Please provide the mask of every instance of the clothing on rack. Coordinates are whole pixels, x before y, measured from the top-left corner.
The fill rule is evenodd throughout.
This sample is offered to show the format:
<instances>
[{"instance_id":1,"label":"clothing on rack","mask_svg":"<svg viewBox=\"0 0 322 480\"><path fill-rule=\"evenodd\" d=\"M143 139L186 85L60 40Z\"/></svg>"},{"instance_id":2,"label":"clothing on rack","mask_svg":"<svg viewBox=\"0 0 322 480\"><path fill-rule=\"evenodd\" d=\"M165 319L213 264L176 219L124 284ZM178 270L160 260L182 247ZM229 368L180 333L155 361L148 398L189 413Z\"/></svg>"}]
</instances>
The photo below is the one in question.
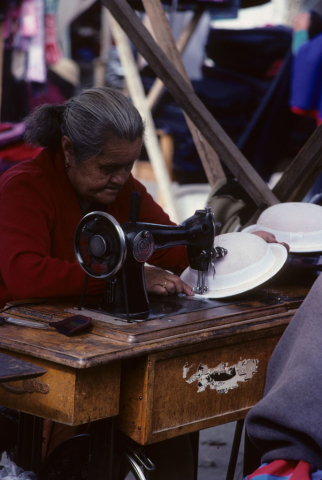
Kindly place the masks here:
<instances>
[{"instance_id":1,"label":"clothing on rack","mask_svg":"<svg viewBox=\"0 0 322 480\"><path fill-rule=\"evenodd\" d=\"M276 67L280 66L291 46L292 30L282 27L270 27L261 29L237 30L211 29L206 46L208 60L202 67L203 78L197 81L192 80L193 89L231 139L237 144L243 136L277 76ZM264 157L266 158L255 166L268 177L283 152L281 145L288 134L289 122L285 122L285 118L290 114L288 103L289 93L289 71L285 71L279 89L270 97L271 101L263 112L261 124L264 130L246 138L244 145L250 155L245 156L252 162L259 162ZM162 103L154 112L154 120L156 127L172 135L174 139L173 172L179 184L207 182L202 164L180 107L176 103L168 92L164 97ZM154 76L149 66L141 72L146 91L150 89ZM209 56L213 57L213 66L210 65ZM229 177L230 173L224 165L225 172Z\"/></svg>"},{"instance_id":2,"label":"clothing on rack","mask_svg":"<svg viewBox=\"0 0 322 480\"><path fill-rule=\"evenodd\" d=\"M265 180L269 179L279 160L287 155L286 148L293 126L288 102L289 98L289 87L290 79L292 30L286 27L276 26L239 30L214 28L210 30L206 46L207 59L202 68L204 75L209 78L215 78L224 71L228 80L237 82L241 85L248 85L250 95L247 118L236 139L232 138L245 156Z\"/></svg>"},{"instance_id":3,"label":"clothing on rack","mask_svg":"<svg viewBox=\"0 0 322 480\"><path fill-rule=\"evenodd\" d=\"M195 80L191 81L194 91L203 102L229 136L236 142L250 118L253 108L251 87L246 83L240 83L239 79L235 79L221 72L214 78ZM162 103L154 113L155 127L173 136L174 140L174 149L172 169L176 179L180 184L208 182L192 137L181 108L168 92L163 99ZM146 90L149 90L153 82L153 77L142 76L142 80ZM146 68L145 73L149 73Z\"/></svg>"},{"instance_id":4,"label":"clothing on rack","mask_svg":"<svg viewBox=\"0 0 322 480\"><path fill-rule=\"evenodd\" d=\"M28 48L28 58L26 74L26 81L42 83L46 82L45 48L45 36L44 13L44 5L43 0L24 0L24 2L33 3L34 7L34 22L36 26L35 32L31 36Z\"/></svg>"},{"instance_id":5,"label":"clothing on rack","mask_svg":"<svg viewBox=\"0 0 322 480\"><path fill-rule=\"evenodd\" d=\"M45 16L45 57L47 65L52 65L58 62L62 58L62 54L59 47L57 42L56 21L54 15L50 14Z\"/></svg>"},{"instance_id":6,"label":"clothing on rack","mask_svg":"<svg viewBox=\"0 0 322 480\"><path fill-rule=\"evenodd\" d=\"M308 28L304 29L303 27L298 30L294 29L292 43L293 61L292 68L291 87L289 103L293 112L299 115L315 118L317 123L320 124L322 117L322 98L321 87L322 65L321 44L322 46L322 16L317 12L313 10L304 13L309 16L309 21Z\"/></svg>"},{"instance_id":7,"label":"clothing on rack","mask_svg":"<svg viewBox=\"0 0 322 480\"><path fill-rule=\"evenodd\" d=\"M60 61L62 57L62 53L58 44L57 31L56 25L58 23L56 18L58 5L58 0L45 0L45 56L47 65L53 65Z\"/></svg>"},{"instance_id":8,"label":"clothing on rack","mask_svg":"<svg viewBox=\"0 0 322 480\"><path fill-rule=\"evenodd\" d=\"M4 33L3 77L1 121L20 123L29 114L32 109L43 103L63 103L74 95L75 89L79 83L79 69L77 64L69 59L63 58L57 40L56 24L58 0L9 0L5 14Z\"/></svg>"},{"instance_id":9,"label":"clothing on rack","mask_svg":"<svg viewBox=\"0 0 322 480\"><path fill-rule=\"evenodd\" d=\"M44 49L44 0L10 0L9 7L7 10L4 25L4 40L5 50L9 50L13 51L12 58L11 73L15 80L21 80L21 79L33 81L45 82L46 76Z\"/></svg>"},{"instance_id":10,"label":"clothing on rack","mask_svg":"<svg viewBox=\"0 0 322 480\"><path fill-rule=\"evenodd\" d=\"M271 77L275 75L276 71L276 62L278 67L291 46L292 36L291 29L283 26L243 29L239 30L212 28L209 33L205 49L208 58L212 60L216 65L248 75L255 76L259 78Z\"/></svg>"},{"instance_id":11,"label":"clothing on rack","mask_svg":"<svg viewBox=\"0 0 322 480\"><path fill-rule=\"evenodd\" d=\"M290 105L293 112L298 114L310 116L316 119L319 125L322 120L322 33L315 37L301 46L293 58L290 99Z\"/></svg>"}]
</instances>

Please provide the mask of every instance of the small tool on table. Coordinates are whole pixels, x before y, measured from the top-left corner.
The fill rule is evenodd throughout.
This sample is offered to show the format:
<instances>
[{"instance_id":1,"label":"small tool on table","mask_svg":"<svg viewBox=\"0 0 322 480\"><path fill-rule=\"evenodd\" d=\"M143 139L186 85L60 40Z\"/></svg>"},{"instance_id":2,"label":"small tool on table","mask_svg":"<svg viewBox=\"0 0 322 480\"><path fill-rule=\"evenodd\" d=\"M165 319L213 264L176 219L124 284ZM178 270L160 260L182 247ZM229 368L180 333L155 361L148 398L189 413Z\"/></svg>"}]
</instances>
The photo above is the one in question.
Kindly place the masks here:
<instances>
[{"instance_id":1,"label":"small tool on table","mask_svg":"<svg viewBox=\"0 0 322 480\"><path fill-rule=\"evenodd\" d=\"M39 322L27 320L21 318L13 317L8 317L0 316L0 325L6 323L33 328L47 330L51 330L53 326L58 332L68 336L74 335L79 332L87 329L90 325L92 321L91 317L87 317L80 315L77 315L59 320L49 322L49 325Z\"/></svg>"},{"instance_id":2,"label":"small tool on table","mask_svg":"<svg viewBox=\"0 0 322 480\"><path fill-rule=\"evenodd\" d=\"M45 329L47 330L51 328L46 324L39 322L31 321L15 317L5 317L1 316L0 319L0 325L4 323L4 322L17 325L40 329Z\"/></svg>"}]
</instances>

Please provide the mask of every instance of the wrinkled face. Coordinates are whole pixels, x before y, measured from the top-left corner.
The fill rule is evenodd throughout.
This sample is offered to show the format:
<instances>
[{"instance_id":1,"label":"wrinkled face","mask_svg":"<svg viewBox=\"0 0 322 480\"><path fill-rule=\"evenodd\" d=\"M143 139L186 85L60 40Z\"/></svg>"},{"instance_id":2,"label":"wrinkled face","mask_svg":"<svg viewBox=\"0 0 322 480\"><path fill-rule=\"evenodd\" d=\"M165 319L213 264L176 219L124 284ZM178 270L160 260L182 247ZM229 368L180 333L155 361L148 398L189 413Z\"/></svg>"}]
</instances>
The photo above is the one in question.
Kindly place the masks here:
<instances>
[{"instance_id":1,"label":"wrinkled face","mask_svg":"<svg viewBox=\"0 0 322 480\"><path fill-rule=\"evenodd\" d=\"M138 138L133 142L119 140L108 144L100 155L91 158L80 164L77 164L72 154L71 140L67 137L63 137L62 144L65 156L66 170L70 181L76 191L81 198L90 202L96 201L106 205L114 202L119 191L128 179L132 170L134 162L139 158L142 146L142 138Z\"/></svg>"}]
</instances>

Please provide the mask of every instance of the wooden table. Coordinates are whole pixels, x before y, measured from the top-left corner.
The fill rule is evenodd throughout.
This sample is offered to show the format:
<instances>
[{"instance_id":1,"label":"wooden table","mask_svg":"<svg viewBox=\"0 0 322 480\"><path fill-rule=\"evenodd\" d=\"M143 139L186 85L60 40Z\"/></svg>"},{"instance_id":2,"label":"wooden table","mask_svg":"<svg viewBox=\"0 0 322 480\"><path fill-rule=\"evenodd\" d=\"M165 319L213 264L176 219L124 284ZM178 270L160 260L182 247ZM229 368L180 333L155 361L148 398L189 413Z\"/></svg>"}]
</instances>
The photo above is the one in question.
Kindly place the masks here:
<instances>
[{"instance_id":1,"label":"wooden table","mask_svg":"<svg viewBox=\"0 0 322 480\"><path fill-rule=\"evenodd\" d=\"M272 284L235 299L233 303L177 315L173 314L141 323L127 323L113 317L92 312L93 324L88 332L72 337L61 335L55 329L43 330L5 324L0 329L0 351L34 364L47 370L33 391L18 394L0 389L0 404L27 413L71 425L75 425L115 416L118 428L141 445L145 445L206 428L244 418L249 410L263 395L267 365L272 352L284 330L307 294L309 287L297 285L290 286ZM51 300L39 305L16 306L3 314L46 322L72 315L79 299ZM20 382L12 382L11 387L21 389Z\"/></svg>"}]
</instances>

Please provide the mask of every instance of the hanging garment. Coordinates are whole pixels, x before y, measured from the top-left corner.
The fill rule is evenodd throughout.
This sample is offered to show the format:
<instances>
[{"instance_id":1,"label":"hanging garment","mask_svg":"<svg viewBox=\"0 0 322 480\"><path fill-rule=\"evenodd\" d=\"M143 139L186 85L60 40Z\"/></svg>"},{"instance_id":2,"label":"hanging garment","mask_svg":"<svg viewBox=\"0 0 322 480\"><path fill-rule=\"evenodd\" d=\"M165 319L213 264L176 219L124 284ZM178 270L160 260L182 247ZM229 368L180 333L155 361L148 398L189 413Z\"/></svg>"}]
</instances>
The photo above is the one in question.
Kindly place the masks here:
<instances>
[{"instance_id":1,"label":"hanging garment","mask_svg":"<svg viewBox=\"0 0 322 480\"><path fill-rule=\"evenodd\" d=\"M294 113L310 116L316 118L318 125L322 120L322 34L319 34L308 42L303 44L299 49L297 53L293 58L291 82L290 103L291 108Z\"/></svg>"},{"instance_id":2,"label":"hanging garment","mask_svg":"<svg viewBox=\"0 0 322 480\"><path fill-rule=\"evenodd\" d=\"M36 5L34 0L23 0L21 7L20 15L21 19L21 28L20 35L24 37L31 37L35 36L38 32L37 14L36 9Z\"/></svg>"},{"instance_id":3,"label":"hanging garment","mask_svg":"<svg viewBox=\"0 0 322 480\"><path fill-rule=\"evenodd\" d=\"M45 17L45 59L47 65L52 65L58 63L60 59L61 61L62 55L61 51L58 45L57 37L56 24L56 14L46 14Z\"/></svg>"},{"instance_id":4,"label":"hanging garment","mask_svg":"<svg viewBox=\"0 0 322 480\"><path fill-rule=\"evenodd\" d=\"M58 0L45 0L45 56L47 65L53 65L57 63L62 58L62 54L58 44L57 33L57 16Z\"/></svg>"},{"instance_id":5,"label":"hanging garment","mask_svg":"<svg viewBox=\"0 0 322 480\"><path fill-rule=\"evenodd\" d=\"M21 43L21 18L20 14L21 10L21 5L14 1L13 2L9 2L9 4L5 14L4 26L3 31L3 36L5 49L18 48L23 49L23 45Z\"/></svg>"},{"instance_id":6,"label":"hanging garment","mask_svg":"<svg viewBox=\"0 0 322 480\"><path fill-rule=\"evenodd\" d=\"M275 61L281 61L291 47L292 37L291 29L283 26L269 27L235 30L233 29L224 29L214 28L210 30L205 50L207 55L216 65L248 75L260 77L267 76Z\"/></svg>"},{"instance_id":7,"label":"hanging garment","mask_svg":"<svg viewBox=\"0 0 322 480\"><path fill-rule=\"evenodd\" d=\"M240 136L251 115L251 102L252 94L250 85L224 73L218 72L216 76L210 79L192 80L192 84L194 91L216 119L221 126L235 142ZM208 182L192 137L184 117L181 107L177 105L171 95L167 94L163 99L162 104L156 110L154 114L154 120L156 127L173 136L174 140L173 170L177 180L180 184ZM151 86L153 78L143 76L143 81L147 91Z\"/></svg>"},{"instance_id":8,"label":"hanging garment","mask_svg":"<svg viewBox=\"0 0 322 480\"><path fill-rule=\"evenodd\" d=\"M45 48L45 41L44 18L44 5L43 0L33 0L35 7L35 11L37 26L37 31L35 35L31 37L29 46L28 51L28 62L26 76L26 81L44 83L46 82Z\"/></svg>"},{"instance_id":9,"label":"hanging garment","mask_svg":"<svg viewBox=\"0 0 322 480\"><path fill-rule=\"evenodd\" d=\"M11 72L12 76L18 81L21 81L25 79L28 57L28 52L26 51L21 50L17 49L13 49L12 51Z\"/></svg>"}]
</instances>

